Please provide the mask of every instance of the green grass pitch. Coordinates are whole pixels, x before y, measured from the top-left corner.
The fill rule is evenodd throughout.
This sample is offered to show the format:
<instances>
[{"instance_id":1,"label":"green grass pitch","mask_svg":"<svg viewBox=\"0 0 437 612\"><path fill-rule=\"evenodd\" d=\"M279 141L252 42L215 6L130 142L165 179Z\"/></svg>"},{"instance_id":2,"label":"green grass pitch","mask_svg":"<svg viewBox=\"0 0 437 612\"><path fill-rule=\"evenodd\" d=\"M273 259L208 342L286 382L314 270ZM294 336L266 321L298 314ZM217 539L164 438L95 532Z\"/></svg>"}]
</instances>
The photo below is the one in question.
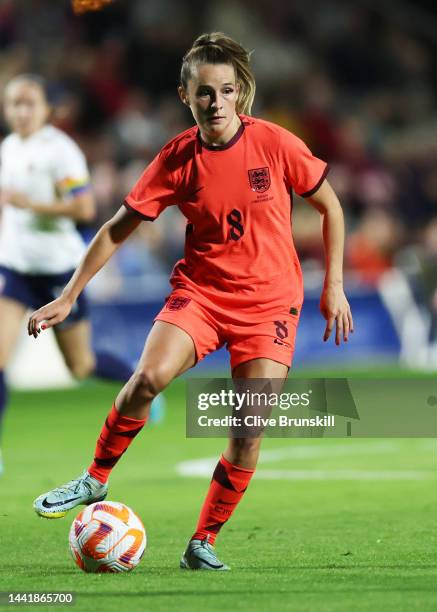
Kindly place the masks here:
<instances>
[{"instance_id":1,"label":"green grass pitch","mask_svg":"<svg viewBox=\"0 0 437 612\"><path fill-rule=\"evenodd\" d=\"M437 610L437 487L436 470L437 440L265 440L262 448L270 453L270 460L259 464L260 478L256 476L240 506L217 540L218 555L233 568L231 572L223 573L181 571L178 567L179 557L194 527L209 482L205 477L181 477L176 470L178 462L220 455L225 439L185 439L184 381L176 381L167 392L167 421L143 431L113 472L108 499L127 503L143 518L149 541L143 561L133 573L124 575L91 575L80 572L68 554L68 533L75 511L63 519L50 521L38 518L31 507L35 496L77 475L90 461L96 438L118 386L91 382L73 390L12 393L4 431L5 473L0 479L0 591L74 591L76 598L75 610L165 610L212 610L383 611ZM343 469L357 475L348 481L334 478ZM261 471L276 475L274 479L261 478ZM272 459L273 448L279 452Z\"/></svg>"}]
</instances>

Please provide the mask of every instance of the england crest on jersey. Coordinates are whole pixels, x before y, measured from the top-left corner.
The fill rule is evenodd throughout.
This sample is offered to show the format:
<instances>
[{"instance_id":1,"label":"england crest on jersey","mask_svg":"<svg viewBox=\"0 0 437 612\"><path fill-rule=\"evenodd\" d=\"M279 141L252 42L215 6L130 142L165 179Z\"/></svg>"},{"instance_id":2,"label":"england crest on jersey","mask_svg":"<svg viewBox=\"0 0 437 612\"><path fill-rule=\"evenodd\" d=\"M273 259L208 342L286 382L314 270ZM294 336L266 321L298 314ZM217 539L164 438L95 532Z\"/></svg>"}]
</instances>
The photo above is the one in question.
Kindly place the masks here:
<instances>
[{"instance_id":1,"label":"england crest on jersey","mask_svg":"<svg viewBox=\"0 0 437 612\"><path fill-rule=\"evenodd\" d=\"M260 193L267 191L269 188L271 183L270 176L269 167L265 167L263 168L251 169L248 171L250 186L253 191Z\"/></svg>"},{"instance_id":2,"label":"england crest on jersey","mask_svg":"<svg viewBox=\"0 0 437 612\"><path fill-rule=\"evenodd\" d=\"M173 311L178 311L184 308L190 303L191 299L186 297L180 296L174 296L169 298L166 304L166 310Z\"/></svg>"}]
</instances>

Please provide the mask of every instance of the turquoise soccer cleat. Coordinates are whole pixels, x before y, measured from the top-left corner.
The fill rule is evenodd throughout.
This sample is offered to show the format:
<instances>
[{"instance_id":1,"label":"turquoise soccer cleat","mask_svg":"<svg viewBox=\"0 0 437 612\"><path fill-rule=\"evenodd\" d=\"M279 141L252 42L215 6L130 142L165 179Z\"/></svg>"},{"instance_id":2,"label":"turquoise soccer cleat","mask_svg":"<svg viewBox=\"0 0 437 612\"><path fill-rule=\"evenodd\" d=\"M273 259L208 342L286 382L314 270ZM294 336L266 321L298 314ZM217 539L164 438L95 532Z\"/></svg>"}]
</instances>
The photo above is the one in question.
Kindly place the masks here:
<instances>
[{"instance_id":1,"label":"turquoise soccer cleat","mask_svg":"<svg viewBox=\"0 0 437 612\"><path fill-rule=\"evenodd\" d=\"M195 539L190 541L180 561L180 569L203 570L223 571L230 570L230 568L219 560L216 555L214 547L208 543L209 536L203 540Z\"/></svg>"},{"instance_id":2,"label":"turquoise soccer cleat","mask_svg":"<svg viewBox=\"0 0 437 612\"><path fill-rule=\"evenodd\" d=\"M79 505L86 505L104 500L107 494L108 488L108 484L103 484L94 478L85 470L79 477L61 486L39 496L34 502L33 506L37 514L42 517L51 519L64 517L69 510Z\"/></svg>"}]
</instances>

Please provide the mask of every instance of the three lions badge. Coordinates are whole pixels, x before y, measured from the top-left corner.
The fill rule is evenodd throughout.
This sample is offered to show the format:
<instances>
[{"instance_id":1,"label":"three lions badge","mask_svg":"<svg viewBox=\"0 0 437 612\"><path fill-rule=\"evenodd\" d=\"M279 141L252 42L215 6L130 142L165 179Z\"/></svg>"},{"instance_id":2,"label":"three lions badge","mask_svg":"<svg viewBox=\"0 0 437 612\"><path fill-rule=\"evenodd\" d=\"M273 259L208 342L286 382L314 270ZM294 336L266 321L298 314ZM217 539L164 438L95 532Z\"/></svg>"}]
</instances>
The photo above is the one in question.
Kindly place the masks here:
<instances>
[{"instance_id":1,"label":"three lions badge","mask_svg":"<svg viewBox=\"0 0 437 612\"><path fill-rule=\"evenodd\" d=\"M271 184L269 168L267 166L262 168L252 169L248 170L249 180L250 186L253 192L262 193L268 190Z\"/></svg>"}]
</instances>

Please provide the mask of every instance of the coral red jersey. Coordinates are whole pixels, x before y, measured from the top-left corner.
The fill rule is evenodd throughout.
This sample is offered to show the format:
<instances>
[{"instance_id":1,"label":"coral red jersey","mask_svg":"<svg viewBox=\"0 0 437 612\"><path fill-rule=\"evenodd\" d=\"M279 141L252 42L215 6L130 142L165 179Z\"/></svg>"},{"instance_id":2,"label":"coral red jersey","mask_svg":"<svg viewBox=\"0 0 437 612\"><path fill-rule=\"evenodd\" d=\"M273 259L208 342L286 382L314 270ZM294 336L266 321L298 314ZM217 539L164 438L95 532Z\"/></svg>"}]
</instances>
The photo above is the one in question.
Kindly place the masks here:
<instances>
[{"instance_id":1,"label":"coral red jersey","mask_svg":"<svg viewBox=\"0 0 437 612\"><path fill-rule=\"evenodd\" d=\"M290 132L270 122L241 115L242 124L233 138L224 146L211 146L202 142L197 126L185 131L167 144L145 170L126 199L126 205L148 220L153 220L168 206L177 205L187 220L185 255L175 266L171 279L172 288L186 290L201 300L223 304L226 309L245 308L245 312L255 313L277 312L279 307L300 308L303 298L302 273L292 238L291 208L293 191L303 197L311 195L320 187L327 173L327 164L314 156L303 142Z\"/></svg>"}]
</instances>

